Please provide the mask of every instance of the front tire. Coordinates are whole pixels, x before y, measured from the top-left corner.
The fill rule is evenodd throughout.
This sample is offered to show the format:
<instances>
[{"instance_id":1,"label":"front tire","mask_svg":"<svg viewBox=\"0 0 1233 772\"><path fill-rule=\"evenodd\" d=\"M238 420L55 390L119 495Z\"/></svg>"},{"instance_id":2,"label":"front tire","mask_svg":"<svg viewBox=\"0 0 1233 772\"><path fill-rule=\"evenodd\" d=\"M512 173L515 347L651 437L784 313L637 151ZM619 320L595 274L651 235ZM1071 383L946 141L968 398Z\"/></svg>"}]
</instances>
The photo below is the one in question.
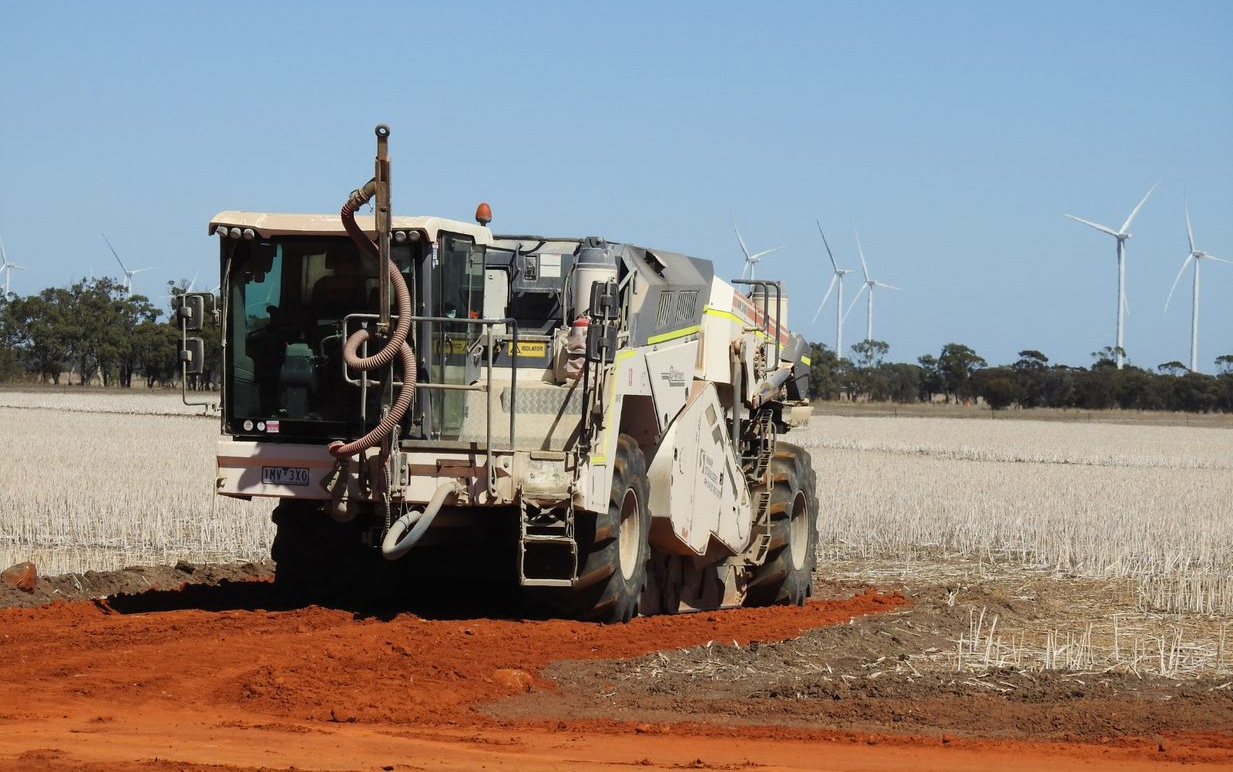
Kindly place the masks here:
<instances>
[{"instance_id":1,"label":"front tire","mask_svg":"<svg viewBox=\"0 0 1233 772\"><path fill-rule=\"evenodd\" d=\"M646 585L650 530L649 491L645 457L636 442L628 435L619 435L614 461L609 506L606 512L576 514L576 535L579 551L579 571L574 587L570 589L572 613L576 618L607 623L628 622L639 613L641 596Z\"/></svg>"},{"instance_id":2,"label":"front tire","mask_svg":"<svg viewBox=\"0 0 1233 772\"><path fill-rule=\"evenodd\" d=\"M771 489L769 508L771 543L764 563L754 569L746 589L745 606L802 605L811 594L813 573L816 569L819 507L816 491L816 477L810 455L799 446L779 442L768 468Z\"/></svg>"}]
</instances>

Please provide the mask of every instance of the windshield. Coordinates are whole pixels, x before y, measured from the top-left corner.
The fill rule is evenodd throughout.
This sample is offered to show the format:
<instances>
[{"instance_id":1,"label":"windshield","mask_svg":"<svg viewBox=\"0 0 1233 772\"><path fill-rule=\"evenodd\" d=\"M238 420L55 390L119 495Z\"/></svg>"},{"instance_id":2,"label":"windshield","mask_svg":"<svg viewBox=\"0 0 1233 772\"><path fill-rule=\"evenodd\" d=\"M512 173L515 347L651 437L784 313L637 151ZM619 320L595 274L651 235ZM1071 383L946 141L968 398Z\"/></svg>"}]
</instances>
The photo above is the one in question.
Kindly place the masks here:
<instances>
[{"instance_id":1,"label":"windshield","mask_svg":"<svg viewBox=\"0 0 1233 772\"><path fill-rule=\"evenodd\" d=\"M288 237L237 243L230 264L227 330L226 412L230 432L241 434L323 437L327 435L340 437L360 430L359 388L346 382L341 355L343 337L342 320L348 314L377 312L378 284L375 259L363 255L348 237ZM411 261L408 247L395 251L395 261L406 268Z\"/></svg>"}]
</instances>

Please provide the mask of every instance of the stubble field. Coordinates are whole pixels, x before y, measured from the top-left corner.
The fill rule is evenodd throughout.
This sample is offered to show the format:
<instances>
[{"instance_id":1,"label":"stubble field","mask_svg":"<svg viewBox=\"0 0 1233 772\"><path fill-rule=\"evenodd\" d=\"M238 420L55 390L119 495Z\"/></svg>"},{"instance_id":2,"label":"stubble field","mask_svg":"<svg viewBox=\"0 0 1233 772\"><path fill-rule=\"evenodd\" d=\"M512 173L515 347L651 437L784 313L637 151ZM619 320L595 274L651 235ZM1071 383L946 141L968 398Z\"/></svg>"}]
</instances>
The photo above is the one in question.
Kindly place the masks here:
<instances>
[{"instance_id":1,"label":"stubble field","mask_svg":"<svg viewBox=\"0 0 1233 772\"><path fill-rule=\"evenodd\" d=\"M655 768L924 768L1167 767L1174 762L1233 764L1233 423L1008 421L818 414L809 430L786 438L811 450L823 509L817 601L804 617L770 609L648 620L602 632L570 623L480 619L464 598L446 620L436 607L379 619L328 609L284 609L268 590L269 563L238 567L268 555L270 503L218 500L212 491L216 421L180 404L178 395L0 391L0 428L9 448L0 458L0 567L31 558L46 576L31 595L0 589L0 603L15 605L112 595L96 603L0 612L0 663L7 663L10 689L0 705L0 767L25 768L40 748L56 751L37 760L45 768L163 769L152 757L177 759L182 768L469 768L466 759L508 769L600 768L639 763ZM183 661L209 651L214 671L130 676L125 651ZM88 753L66 740L79 728L70 709L54 730L34 726L75 704L83 722L110 739ZM159 754L149 710L167 710L169 699L186 734ZM270 743L271 756L202 750L210 732L237 744ZM354 757L311 754L309 740L323 731L354 750ZM401 697L355 675L388 669L406 693ZM46 660L38 651L66 635L72 662ZM385 765L357 748L421 755ZM204 697L202 712L184 709L184 690ZM161 569L88 575L144 563ZM753 742L726 747L721 738L734 732ZM442 743L427 752L421 744L426 730ZM438 703L450 692L464 695L446 710ZM77 639L100 646L100 657L78 647ZM549 744L556 731L582 739ZM118 718L98 699L126 707ZM469 756L470 741L492 752Z\"/></svg>"}]
</instances>

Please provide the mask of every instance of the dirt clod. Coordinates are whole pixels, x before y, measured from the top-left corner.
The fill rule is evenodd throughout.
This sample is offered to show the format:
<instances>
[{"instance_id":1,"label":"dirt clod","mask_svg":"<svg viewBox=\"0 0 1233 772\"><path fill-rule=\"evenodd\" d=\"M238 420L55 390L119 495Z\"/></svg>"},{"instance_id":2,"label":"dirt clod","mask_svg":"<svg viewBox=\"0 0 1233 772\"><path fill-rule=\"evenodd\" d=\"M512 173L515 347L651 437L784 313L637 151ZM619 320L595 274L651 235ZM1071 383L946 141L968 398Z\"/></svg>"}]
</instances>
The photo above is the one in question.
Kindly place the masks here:
<instances>
[{"instance_id":1,"label":"dirt clod","mask_svg":"<svg viewBox=\"0 0 1233 772\"><path fill-rule=\"evenodd\" d=\"M24 562L12 566L0 573L0 579L8 586L26 593L32 593L37 585L38 575L36 565L31 562Z\"/></svg>"},{"instance_id":2,"label":"dirt clod","mask_svg":"<svg viewBox=\"0 0 1233 772\"><path fill-rule=\"evenodd\" d=\"M531 692L533 681L532 676L522 669L502 668L494 671L492 675L493 682L513 692Z\"/></svg>"}]
</instances>

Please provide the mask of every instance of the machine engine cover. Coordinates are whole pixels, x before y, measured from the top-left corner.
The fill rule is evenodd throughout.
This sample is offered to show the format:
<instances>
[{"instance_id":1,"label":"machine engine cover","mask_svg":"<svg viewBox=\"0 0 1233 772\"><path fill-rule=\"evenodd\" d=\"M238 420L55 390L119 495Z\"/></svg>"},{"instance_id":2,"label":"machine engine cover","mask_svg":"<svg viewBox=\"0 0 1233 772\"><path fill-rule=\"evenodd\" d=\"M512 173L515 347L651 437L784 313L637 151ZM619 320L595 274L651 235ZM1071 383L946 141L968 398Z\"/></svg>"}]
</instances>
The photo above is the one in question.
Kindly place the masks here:
<instances>
[{"instance_id":1,"label":"machine engine cover","mask_svg":"<svg viewBox=\"0 0 1233 772\"><path fill-rule=\"evenodd\" d=\"M698 556L709 553L713 541L727 553L736 554L744 550L750 537L752 513L750 496L730 441L715 386L708 382L695 381L693 390L684 408L669 427L648 470L651 491L650 506L652 521L651 543L658 549L671 554Z\"/></svg>"}]
</instances>

